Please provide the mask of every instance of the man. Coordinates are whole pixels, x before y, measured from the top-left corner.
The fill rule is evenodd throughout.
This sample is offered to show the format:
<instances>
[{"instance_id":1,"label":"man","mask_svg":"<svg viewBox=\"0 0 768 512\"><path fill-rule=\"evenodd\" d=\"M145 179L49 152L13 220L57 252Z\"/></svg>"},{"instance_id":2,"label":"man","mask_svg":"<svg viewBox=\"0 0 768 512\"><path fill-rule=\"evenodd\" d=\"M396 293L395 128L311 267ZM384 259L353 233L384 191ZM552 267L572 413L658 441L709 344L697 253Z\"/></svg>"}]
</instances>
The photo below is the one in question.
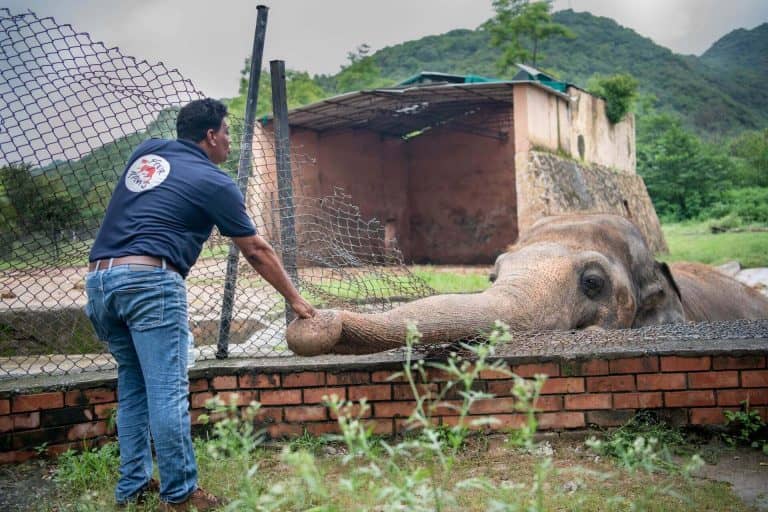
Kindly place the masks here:
<instances>
[{"instance_id":1,"label":"man","mask_svg":"<svg viewBox=\"0 0 768 512\"><path fill-rule=\"evenodd\" d=\"M99 337L106 341L118 364L118 438L120 449L120 475L114 496L119 506L142 499L147 491L158 489L158 483L152 479L150 432L154 441L160 477L159 491L163 510L208 510L222 504L219 499L198 487L187 398L189 383L187 373L188 337L187 300L184 280L215 225L237 245L249 263L284 296L297 316L308 319L316 313L311 305L301 297L284 270L273 248L259 236L246 212L243 196L233 181L215 165L226 161L230 148L226 106L214 99L195 100L182 108L177 117L177 140L150 139L140 144L132 154L112 196L102 224L90 254L86 286L88 301L86 311Z\"/></svg>"}]
</instances>

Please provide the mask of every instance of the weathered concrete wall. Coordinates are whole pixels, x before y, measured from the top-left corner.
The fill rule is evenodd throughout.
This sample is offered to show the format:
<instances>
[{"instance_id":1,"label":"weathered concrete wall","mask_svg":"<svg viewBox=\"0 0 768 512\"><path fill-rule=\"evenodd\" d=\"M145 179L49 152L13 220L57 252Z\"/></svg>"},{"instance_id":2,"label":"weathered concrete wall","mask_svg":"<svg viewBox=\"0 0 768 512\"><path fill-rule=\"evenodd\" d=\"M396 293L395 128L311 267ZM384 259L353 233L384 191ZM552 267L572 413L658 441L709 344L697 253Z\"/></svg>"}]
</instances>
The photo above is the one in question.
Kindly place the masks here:
<instances>
[{"instance_id":1,"label":"weathered concrete wall","mask_svg":"<svg viewBox=\"0 0 768 512\"><path fill-rule=\"evenodd\" d=\"M610 213L624 216L634 222L642 232L653 252L667 252L667 247L659 221L641 177L633 174L620 173L599 165L586 165L551 154L537 151L531 151L526 154L519 154L517 169L518 219L521 231L532 225L535 221L544 216L568 213Z\"/></svg>"},{"instance_id":2,"label":"weathered concrete wall","mask_svg":"<svg viewBox=\"0 0 768 512\"><path fill-rule=\"evenodd\" d=\"M576 159L609 167L624 172L634 174L636 170L634 117L630 114L619 123L611 124L605 116L605 101L571 86L567 91L572 100L548 92L541 88L528 84L518 84L513 89L515 110L516 150L522 152L537 148L564 153Z\"/></svg>"},{"instance_id":3,"label":"weathered concrete wall","mask_svg":"<svg viewBox=\"0 0 768 512\"><path fill-rule=\"evenodd\" d=\"M630 113L618 123L612 125L605 114L605 101L578 89L571 87L566 92L574 99L570 106L570 147L569 154L576 158L625 172L635 174L636 170L635 122L634 115ZM579 137L583 137L583 149L580 149Z\"/></svg>"},{"instance_id":4,"label":"weathered concrete wall","mask_svg":"<svg viewBox=\"0 0 768 512\"><path fill-rule=\"evenodd\" d=\"M517 236L517 215L512 140L499 140L446 129L438 129L416 138L407 144L411 238L411 259L417 262L448 263L491 263ZM465 119L466 124L509 124L510 111L502 111L492 115Z\"/></svg>"}]
</instances>

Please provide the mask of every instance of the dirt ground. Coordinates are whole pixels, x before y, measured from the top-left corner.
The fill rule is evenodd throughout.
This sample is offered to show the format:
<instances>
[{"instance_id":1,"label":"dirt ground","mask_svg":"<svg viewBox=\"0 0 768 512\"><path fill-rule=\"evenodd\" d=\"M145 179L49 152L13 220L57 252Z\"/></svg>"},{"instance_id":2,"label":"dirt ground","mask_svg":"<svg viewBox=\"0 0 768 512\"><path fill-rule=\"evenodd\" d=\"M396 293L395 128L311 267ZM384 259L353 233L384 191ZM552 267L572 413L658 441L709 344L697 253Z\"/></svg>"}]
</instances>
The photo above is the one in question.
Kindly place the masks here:
<instances>
[{"instance_id":1,"label":"dirt ground","mask_svg":"<svg viewBox=\"0 0 768 512\"><path fill-rule=\"evenodd\" d=\"M700 451L707 463L697 474L698 478L728 483L736 495L755 510L768 512L768 456L757 450L748 448L730 448L715 440L700 447ZM44 460L33 460L21 464L0 466L0 510L11 512L17 511L36 512L57 510L57 490L53 479L55 468L55 464ZM575 457L573 461L561 461L568 465L578 465L583 462ZM562 451L555 457L559 460L569 455L562 455L570 451ZM573 439L572 443L583 443Z\"/></svg>"},{"instance_id":2,"label":"dirt ground","mask_svg":"<svg viewBox=\"0 0 768 512\"><path fill-rule=\"evenodd\" d=\"M717 455L716 464L705 464L698 473L699 477L728 483L739 497L747 504L752 506L761 511L768 511L768 456L755 449L740 448L733 450L724 450Z\"/></svg>"},{"instance_id":3,"label":"dirt ground","mask_svg":"<svg viewBox=\"0 0 768 512\"><path fill-rule=\"evenodd\" d=\"M55 466L44 460L34 460L23 463L10 465L0 465L0 510L7 511L37 511L46 510L43 504L52 502L56 494L56 490L53 480L53 473Z\"/></svg>"}]
</instances>

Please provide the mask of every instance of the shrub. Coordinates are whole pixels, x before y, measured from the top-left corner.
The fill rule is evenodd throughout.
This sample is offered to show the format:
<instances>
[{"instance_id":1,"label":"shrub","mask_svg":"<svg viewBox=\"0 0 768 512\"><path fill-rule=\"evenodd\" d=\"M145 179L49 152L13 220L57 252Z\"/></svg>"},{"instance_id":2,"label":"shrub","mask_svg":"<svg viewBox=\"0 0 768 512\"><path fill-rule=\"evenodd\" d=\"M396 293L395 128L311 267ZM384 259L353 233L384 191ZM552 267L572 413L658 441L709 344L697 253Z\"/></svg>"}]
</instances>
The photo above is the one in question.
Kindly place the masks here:
<instances>
[{"instance_id":1,"label":"shrub","mask_svg":"<svg viewBox=\"0 0 768 512\"><path fill-rule=\"evenodd\" d=\"M768 454L768 426L762 419L758 411L749 408L748 402L742 402L740 411L725 411L726 423L727 431L722 435L725 442L732 446L739 445L745 445L760 449L766 454Z\"/></svg>"},{"instance_id":2,"label":"shrub","mask_svg":"<svg viewBox=\"0 0 768 512\"><path fill-rule=\"evenodd\" d=\"M614 124L622 120L626 114L632 110L637 94L638 82L631 74L618 74L610 76L604 77L596 75L589 81L588 88L589 92L595 94L604 98L606 102L606 114L610 122Z\"/></svg>"},{"instance_id":3,"label":"shrub","mask_svg":"<svg viewBox=\"0 0 768 512\"><path fill-rule=\"evenodd\" d=\"M586 444L599 454L614 458L619 465L633 471L641 469L647 472L666 471L675 471L680 468L672 456L684 446L687 442L680 431L672 428L652 415L640 413L626 424L612 432L606 440L589 439Z\"/></svg>"},{"instance_id":4,"label":"shrub","mask_svg":"<svg viewBox=\"0 0 768 512\"><path fill-rule=\"evenodd\" d=\"M753 224L768 225L768 187L748 187L728 190L724 192L721 200L702 213L702 218L708 218L719 219L724 222L724 228L731 229L744 225Z\"/></svg>"}]
</instances>

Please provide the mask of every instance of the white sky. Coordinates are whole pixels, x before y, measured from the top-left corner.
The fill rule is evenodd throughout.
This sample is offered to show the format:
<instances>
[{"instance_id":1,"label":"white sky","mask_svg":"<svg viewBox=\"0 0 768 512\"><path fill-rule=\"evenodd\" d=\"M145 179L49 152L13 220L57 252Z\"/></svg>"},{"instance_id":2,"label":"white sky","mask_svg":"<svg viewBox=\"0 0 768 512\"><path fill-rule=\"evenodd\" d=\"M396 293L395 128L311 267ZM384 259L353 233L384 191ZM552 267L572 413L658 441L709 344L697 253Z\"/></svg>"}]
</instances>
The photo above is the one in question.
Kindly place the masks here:
<instances>
[{"instance_id":1,"label":"white sky","mask_svg":"<svg viewBox=\"0 0 768 512\"><path fill-rule=\"evenodd\" d=\"M7 0L0 5L18 13L30 9L40 16L54 16L59 23L70 23L78 31L89 32L94 40L120 47L124 54L153 62L162 61L170 68L177 68L207 95L227 98L236 94L240 68L251 49L258 1L236 0ZM335 73L346 60L347 52L366 42L374 50L429 35L439 34L455 28L475 28L494 14L489 0L262 0L270 6L264 60L264 67L272 59L283 59L288 68L318 73ZM719 38L735 28L752 28L768 20L768 0L554 0L555 10L570 8L612 18L678 53L700 54Z\"/></svg>"}]
</instances>

